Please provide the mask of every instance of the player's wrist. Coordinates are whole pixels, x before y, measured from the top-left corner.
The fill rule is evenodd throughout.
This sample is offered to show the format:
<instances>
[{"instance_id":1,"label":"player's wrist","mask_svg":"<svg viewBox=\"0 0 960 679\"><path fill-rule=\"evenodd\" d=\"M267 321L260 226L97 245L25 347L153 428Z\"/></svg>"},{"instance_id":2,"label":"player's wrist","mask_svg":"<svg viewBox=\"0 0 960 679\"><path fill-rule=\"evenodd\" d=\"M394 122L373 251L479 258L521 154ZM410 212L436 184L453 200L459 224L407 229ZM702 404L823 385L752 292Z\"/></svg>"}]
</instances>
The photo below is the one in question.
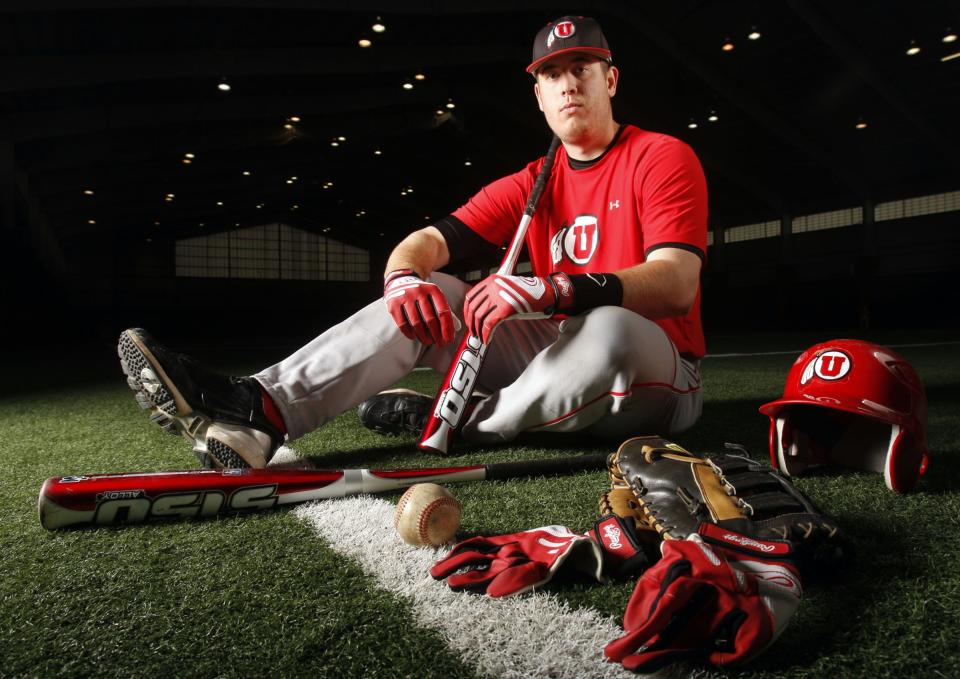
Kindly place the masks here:
<instances>
[{"instance_id":1,"label":"player's wrist","mask_svg":"<svg viewBox=\"0 0 960 679\"><path fill-rule=\"evenodd\" d=\"M422 280L418 273L413 268L399 268L401 269L396 269L389 272L384 276L384 288L388 287L390 283L399 278L408 276L412 276Z\"/></svg>"},{"instance_id":2,"label":"player's wrist","mask_svg":"<svg viewBox=\"0 0 960 679\"><path fill-rule=\"evenodd\" d=\"M557 294L557 303L555 311L569 315L578 314L600 306L623 306L623 286L621 281L615 274L607 273L576 274L570 275L560 272L553 272L547 277Z\"/></svg>"},{"instance_id":3,"label":"player's wrist","mask_svg":"<svg viewBox=\"0 0 960 679\"><path fill-rule=\"evenodd\" d=\"M572 306L574 302L574 291L569 277L566 273L560 272L553 272L545 277L545 281L551 287L554 294L554 302L548 310L549 314L558 313L566 313L566 310Z\"/></svg>"}]
</instances>

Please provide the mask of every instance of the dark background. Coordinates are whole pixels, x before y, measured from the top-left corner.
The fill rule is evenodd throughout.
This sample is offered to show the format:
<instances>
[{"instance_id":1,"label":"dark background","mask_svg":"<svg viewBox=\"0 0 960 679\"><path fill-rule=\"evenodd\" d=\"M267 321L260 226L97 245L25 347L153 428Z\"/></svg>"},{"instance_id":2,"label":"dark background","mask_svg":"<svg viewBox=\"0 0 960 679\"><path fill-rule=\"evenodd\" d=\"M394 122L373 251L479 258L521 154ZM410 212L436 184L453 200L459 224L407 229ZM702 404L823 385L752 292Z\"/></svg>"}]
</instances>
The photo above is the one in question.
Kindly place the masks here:
<instances>
[{"instance_id":1,"label":"dark background","mask_svg":"<svg viewBox=\"0 0 960 679\"><path fill-rule=\"evenodd\" d=\"M69 343L108 346L123 327L141 324L163 338L190 338L194 344L279 345L305 340L380 293L379 275L390 248L405 234L449 213L485 184L543 154L549 135L525 72L533 36L545 22L567 12L594 15L603 26L622 76L614 108L617 120L678 136L695 148L707 173L713 242L704 276L703 311L707 332L956 328L959 310L952 293L960 246L960 211L873 223L872 208L879 203L960 189L957 122L960 109L960 59L940 60L960 50L960 42L942 43L948 29L960 30L960 13L955 2L593 2L567 6L543 2L70 2L13 0L0 5L0 246L3 252L0 343L21 352ZM270 222L282 222L371 251L371 283L182 278L174 275L175 240ZM851 207L864 208L864 225L723 244L724 228ZM377 35L369 28L379 17L388 30ZM913 57L904 53L913 39L923 50ZM291 131L282 127L292 114L302 118ZM216 88L223 77L233 88L225 94ZM362 36L374 40L369 50L357 46ZM335 149L329 142L342 134L348 140ZM746 39L753 26L763 37Z\"/></svg>"}]
</instances>

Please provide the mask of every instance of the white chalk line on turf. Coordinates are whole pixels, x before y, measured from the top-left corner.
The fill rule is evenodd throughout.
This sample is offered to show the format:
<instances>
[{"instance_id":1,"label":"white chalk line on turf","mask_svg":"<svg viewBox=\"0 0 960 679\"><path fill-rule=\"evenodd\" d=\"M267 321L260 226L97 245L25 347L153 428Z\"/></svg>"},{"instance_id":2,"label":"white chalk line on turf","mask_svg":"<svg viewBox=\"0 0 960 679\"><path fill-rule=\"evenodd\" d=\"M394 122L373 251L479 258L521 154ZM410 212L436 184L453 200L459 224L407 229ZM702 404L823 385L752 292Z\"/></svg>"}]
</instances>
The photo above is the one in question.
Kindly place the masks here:
<instances>
[{"instance_id":1,"label":"white chalk line on turf","mask_svg":"<svg viewBox=\"0 0 960 679\"><path fill-rule=\"evenodd\" d=\"M525 677L638 677L618 664L606 662L602 654L603 646L623 633L613 619L590 609L574 609L554 595L537 593L499 599L453 592L442 582L433 580L427 571L444 554L444 549L418 548L403 543L393 528L394 503L367 495L307 503L291 512L309 524L333 550L355 561L373 580L377 587L409 600L417 625L437 631L453 653L483 676L516 678ZM270 464L289 465L295 463L296 452L283 446Z\"/></svg>"}]
</instances>

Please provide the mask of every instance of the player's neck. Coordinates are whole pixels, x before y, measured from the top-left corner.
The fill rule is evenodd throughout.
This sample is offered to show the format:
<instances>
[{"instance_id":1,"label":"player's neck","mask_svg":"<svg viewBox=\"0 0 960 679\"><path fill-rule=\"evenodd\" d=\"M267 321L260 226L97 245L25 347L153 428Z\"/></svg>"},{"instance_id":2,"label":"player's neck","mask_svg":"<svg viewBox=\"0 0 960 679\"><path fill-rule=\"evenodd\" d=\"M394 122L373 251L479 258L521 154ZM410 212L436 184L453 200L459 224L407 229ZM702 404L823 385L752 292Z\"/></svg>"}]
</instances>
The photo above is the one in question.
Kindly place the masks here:
<instances>
[{"instance_id":1,"label":"player's neck","mask_svg":"<svg viewBox=\"0 0 960 679\"><path fill-rule=\"evenodd\" d=\"M563 139L563 144L568 156L574 160L587 161L597 158L603 154L616 136L620 126L616 121L610 118L607 124L591 132L569 140Z\"/></svg>"}]
</instances>

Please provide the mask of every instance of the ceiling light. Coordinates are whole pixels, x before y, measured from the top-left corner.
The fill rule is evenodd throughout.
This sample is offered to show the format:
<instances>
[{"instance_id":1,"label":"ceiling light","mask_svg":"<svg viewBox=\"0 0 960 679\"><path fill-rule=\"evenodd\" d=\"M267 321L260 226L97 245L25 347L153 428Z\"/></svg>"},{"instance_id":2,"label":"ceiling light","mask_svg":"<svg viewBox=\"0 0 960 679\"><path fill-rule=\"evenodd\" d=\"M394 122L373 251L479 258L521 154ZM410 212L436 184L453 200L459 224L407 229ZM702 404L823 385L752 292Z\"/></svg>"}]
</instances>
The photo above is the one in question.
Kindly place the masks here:
<instances>
[{"instance_id":1,"label":"ceiling light","mask_svg":"<svg viewBox=\"0 0 960 679\"><path fill-rule=\"evenodd\" d=\"M222 206L225 204L221 201L217 201L216 204L218 206Z\"/></svg>"},{"instance_id":2,"label":"ceiling light","mask_svg":"<svg viewBox=\"0 0 960 679\"><path fill-rule=\"evenodd\" d=\"M339 146L339 142L335 141L331 141L331 146L333 147L337 147Z\"/></svg>"},{"instance_id":3,"label":"ceiling light","mask_svg":"<svg viewBox=\"0 0 960 679\"><path fill-rule=\"evenodd\" d=\"M718 115L714 112L716 111L710 111L710 113L708 117L708 121L711 122L716 122L719 120Z\"/></svg>"},{"instance_id":4,"label":"ceiling light","mask_svg":"<svg viewBox=\"0 0 960 679\"><path fill-rule=\"evenodd\" d=\"M735 49L735 46L729 38L725 38L724 42L721 48L724 52L729 52Z\"/></svg>"},{"instance_id":5,"label":"ceiling light","mask_svg":"<svg viewBox=\"0 0 960 679\"><path fill-rule=\"evenodd\" d=\"M257 204L256 207L256 209L261 209L263 208L263 204Z\"/></svg>"},{"instance_id":6,"label":"ceiling light","mask_svg":"<svg viewBox=\"0 0 960 679\"><path fill-rule=\"evenodd\" d=\"M451 101L453 100L448 100L448 103L446 104L446 108L451 110L455 108L455 104Z\"/></svg>"},{"instance_id":7,"label":"ceiling light","mask_svg":"<svg viewBox=\"0 0 960 679\"><path fill-rule=\"evenodd\" d=\"M291 116L287 119L291 122L296 123L301 121L301 118L298 116Z\"/></svg>"},{"instance_id":8,"label":"ceiling light","mask_svg":"<svg viewBox=\"0 0 960 679\"><path fill-rule=\"evenodd\" d=\"M299 206L298 204L294 204L291 209L295 210L299 208Z\"/></svg>"},{"instance_id":9,"label":"ceiling light","mask_svg":"<svg viewBox=\"0 0 960 679\"><path fill-rule=\"evenodd\" d=\"M383 33L386 29L385 25L382 22L380 17L377 17L376 21L371 27L372 30L377 33Z\"/></svg>"},{"instance_id":10,"label":"ceiling light","mask_svg":"<svg viewBox=\"0 0 960 679\"><path fill-rule=\"evenodd\" d=\"M406 90L412 90L413 88L413 84L408 82L406 82L401 86Z\"/></svg>"},{"instance_id":11,"label":"ceiling light","mask_svg":"<svg viewBox=\"0 0 960 679\"><path fill-rule=\"evenodd\" d=\"M960 52L956 52L952 54L951 54L941 57L940 61L943 62L949 61L958 58L960 58Z\"/></svg>"},{"instance_id":12,"label":"ceiling light","mask_svg":"<svg viewBox=\"0 0 960 679\"><path fill-rule=\"evenodd\" d=\"M951 30L953 29L948 28L946 34L943 36L942 41L944 43L951 43L957 41L957 35Z\"/></svg>"},{"instance_id":13,"label":"ceiling light","mask_svg":"<svg viewBox=\"0 0 960 679\"><path fill-rule=\"evenodd\" d=\"M373 153L378 156L381 155L382 155L382 151L379 149L375 149Z\"/></svg>"},{"instance_id":14,"label":"ceiling light","mask_svg":"<svg viewBox=\"0 0 960 679\"><path fill-rule=\"evenodd\" d=\"M251 174L252 173L248 170L245 170L241 173L245 176L250 176Z\"/></svg>"},{"instance_id":15,"label":"ceiling light","mask_svg":"<svg viewBox=\"0 0 960 679\"><path fill-rule=\"evenodd\" d=\"M97 222L93 219L89 219L88 218L87 223L91 225L95 225L96 223Z\"/></svg>"},{"instance_id":16,"label":"ceiling light","mask_svg":"<svg viewBox=\"0 0 960 679\"><path fill-rule=\"evenodd\" d=\"M345 142L346 141L346 137L342 136L338 136L337 139L337 140L341 142Z\"/></svg>"},{"instance_id":17,"label":"ceiling light","mask_svg":"<svg viewBox=\"0 0 960 679\"><path fill-rule=\"evenodd\" d=\"M361 38L363 39L358 40L358 45L362 48L368 48L372 46L372 41L366 38Z\"/></svg>"},{"instance_id":18,"label":"ceiling light","mask_svg":"<svg viewBox=\"0 0 960 679\"><path fill-rule=\"evenodd\" d=\"M193 159L195 158L195 154L188 152L184 154L186 159L187 158L189 159Z\"/></svg>"},{"instance_id":19,"label":"ceiling light","mask_svg":"<svg viewBox=\"0 0 960 679\"><path fill-rule=\"evenodd\" d=\"M761 34L755 27L751 27L751 30L747 37L751 40L755 41L761 38Z\"/></svg>"},{"instance_id":20,"label":"ceiling light","mask_svg":"<svg viewBox=\"0 0 960 679\"><path fill-rule=\"evenodd\" d=\"M464 165L469 167L470 165L471 167L472 163L468 158L466 161L465 159Z\"/></svg>"},{"instance_id":21,"label":"ceiling light","mask_svg":"<svg viewBox=\"0 0 960 679\"><path fill-rule=\"evenodd\" d=\"M697 129L698 125L695 121L691 119L687 126L690 129Z\"/></svg>"},{"instance_id":22,"label":"ceiling light","mask_svg":"<svg viewBox=\"0 0 960 679\"><path fill-rule=\"evenodd\" d=\"M285 181L289 185L294 183L292 179L289 179Z\"/></svg>"},{"instance_id":23,"label":"ceiling light","mask_svg":"<svg viewBox=\"0 0 960 679\"><path fill-rule=\"evenodd\" d=\"M183 158L182 161L182 163L187 165L192 164L192 160L188 158Z\"/></svg>"},{"instance_id":24,"label":"ceiling light","mask_svg":"<svg viewBox=\"0 0 960 679\"><path fill-rule=\"evenodd\" d=\"M920 53L921 49L917 44L915 40L912 40L906 52L907 56L913 56Z\"/></svg>"},{"instance_id":25,"label":"ceiling light","mask_svg":"<svg viewBox=\"0 0 960 679\"><path fill-rule=\"evenodd\" d=\"M294 126L292 124L288 123L287 123L282 127L287 130L292 130Z\"/></svg>"},{"instance_id":26,"label":"ceiling light","mask_svg":"<svg viewBox=\"0 0 960 679\"><path fill-rule=\"evenodd\" d=\"M436 115L436 116L440 117L440 116L444 115L444 111L439 109L435 111Z\"/></svg>"},{"instance_id":27,"label":"ceiling light","mask_svg":"<svg viewBox=\"0 0 960 679\"><path fill-rule=\"evenodd\" d=\"M867 123L862 119L864 118L859 118L855 125L855 129L861 130L867 128Z\"/></svg>"},{"instance_id":28,"label":"ceiling light","mask_svg":"<svg viewBox=\"0 0 960 679\"><path fill-rule=\"evenodd\" d=\"M90 189L86 189L83 191L84 195L90 196L94 195L94 191Z\"/></svg>"},{"instance_id":29,"label":"ceiling light","mask_svg":"<svg viewBox=\"0 0 960 679\"><path fill-rule=\"evenodd\" d=\"M160 221L156 220L154 222L155 227L156 226L160 226Z\"/></svg>"},{"instance_id":30,"label":"ceiling light","mask_svg":"<svg viewBox=\"0 0 960 679\"><path fill-rule=\"evenodd\" d=\"M407 195L407 191L406 190L402 190L400 193L401 196L405 196Z\"/></svg>"},{"instance_id":31,"label":"ceiling light","mask_svg":"<svg viewBox=\"0 0 960 679\"><path fill-rule=\"evenodd\" d=\"M414 77L416 81L421 81L425 80L426 76L425 75L421 73L417 73Z\"/></svg>"},{"instance_id":32,"label":"ceiling light","mask_svg":"<svg viewBox=\"0 0 960 679\"><path fill-rule=\"evenodd\" d=\"M231 85L227 82L225 78L222 78L217 86L218 90L225 92L231 91Z\"/></svg>"}]
</instances>

